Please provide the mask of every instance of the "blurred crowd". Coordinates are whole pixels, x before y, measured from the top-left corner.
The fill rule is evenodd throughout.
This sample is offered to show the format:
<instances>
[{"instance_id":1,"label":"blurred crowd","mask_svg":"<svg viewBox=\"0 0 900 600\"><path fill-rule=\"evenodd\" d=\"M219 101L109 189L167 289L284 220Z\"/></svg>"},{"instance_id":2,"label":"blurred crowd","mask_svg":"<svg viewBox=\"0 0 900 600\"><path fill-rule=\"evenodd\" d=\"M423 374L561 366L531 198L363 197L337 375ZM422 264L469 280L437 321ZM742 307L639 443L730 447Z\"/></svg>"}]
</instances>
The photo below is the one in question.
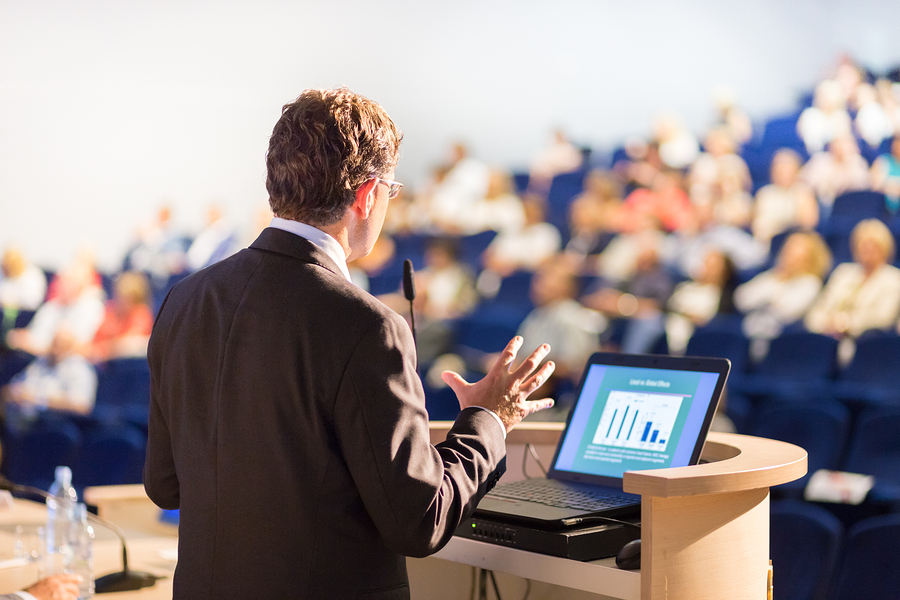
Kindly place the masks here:
<instances>
[{"instance_id":1,"label":"blurred crowd","mask_svg":"<svg viewBox=\"0 0 900 600\"><path fill-rule=\"evenodd\" d=\"M496 324L525 337L525 352L549 340L557 370L545 393L559 397L572 388L589 354L597 350L683 353L694 330L717 320L727 320L751 339L754 357L763 358L770 340L793 328L839 337L843 361L853 356L853 340L868 330L896 330L900 316L900 269L895 267L895 240L900 224L900 82L875 75L844 58L792 113L755 125L727 92L716 93L715 116L702 136L695 135L675 113L658 116L647 139L634 137L607 157L575 143L564 131L555 131L525 171L511 172L478 158L462 143L454 144L427 184L414 191L408 186L390 203L383 234L370 255L350 265L354 280L403 315L415 310L420 364L428 386L442 386L432 371L452 367L477 373L503 345L476 339ZM9 423L25 426L41 409L90 412L97 381L93 366L115 358L144 356L154 315L169 288L182 277L230 255L244 243L218 207L209 206L204 229L189 237L173 228L170 207L162 207L153 221L141 226L118 274L98 274L89 253L82 253L56 274L39 269L16 248L6 248L2 260L3 351L0 367ZM414 261L418 294L411 304L401 293L399 266L407 257Z\"/></svg>"}]
</instances>

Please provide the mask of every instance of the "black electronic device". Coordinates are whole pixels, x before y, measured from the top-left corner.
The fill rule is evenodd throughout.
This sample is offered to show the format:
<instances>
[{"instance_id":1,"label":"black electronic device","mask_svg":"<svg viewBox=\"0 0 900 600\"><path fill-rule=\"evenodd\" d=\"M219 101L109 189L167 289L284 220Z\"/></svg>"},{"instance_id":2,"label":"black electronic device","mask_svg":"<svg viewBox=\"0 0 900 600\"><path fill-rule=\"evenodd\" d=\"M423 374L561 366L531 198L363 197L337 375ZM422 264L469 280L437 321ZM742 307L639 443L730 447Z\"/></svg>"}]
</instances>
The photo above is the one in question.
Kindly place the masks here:
<instances>
[{"instance_id":1,"label":"black electronic device","mask_svg":"<svg viewBox=\"0 0 900 600\"><path fill-rule=\"evenodd\" d=\"M639 521L611 522L604 522L587 520L577 526L554 530L541 529L518 523L502 522L474 517L463 522L455 532L455 536L502 546L581 561L587 561L616 556L624 545L640 537L641 533Z\"/></svg>"}]
</instances>

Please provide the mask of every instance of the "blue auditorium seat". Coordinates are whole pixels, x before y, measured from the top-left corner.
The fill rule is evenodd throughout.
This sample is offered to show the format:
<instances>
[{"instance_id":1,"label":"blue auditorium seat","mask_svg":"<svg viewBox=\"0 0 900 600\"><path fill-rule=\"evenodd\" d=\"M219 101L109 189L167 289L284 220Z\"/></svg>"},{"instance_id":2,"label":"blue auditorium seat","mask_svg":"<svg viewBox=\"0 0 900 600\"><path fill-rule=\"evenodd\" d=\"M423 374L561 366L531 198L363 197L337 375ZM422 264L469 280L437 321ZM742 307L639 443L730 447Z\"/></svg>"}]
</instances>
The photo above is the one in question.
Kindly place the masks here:
<instances>
[{"instance_id":1,"label":"blue auditorium seat","mask_svg":"<svg viewBox=\"0 0 900 600\"><path fill-rule=\"evenodd\" d=\"M792 500L772 502L770 512L770 555L774 570L774 588L778 597L794 600L824 600L835 572L843 535L843 527L840 521L825 509L803 502Z\"/></svg>"},{"instance_id":2,"label":"blue auditorium seat","mask_svg":"<svg viewBox=\"0 0 900 600\"><path fill-rule=\"evenodd\" d=\"M804 396L829 393L837 371L837 353L838 341L830 336L801 331L796 332L786 332L771 341L766 357L756 366L753 372L734 384L741 392L754 396L766 396L771 395L783 397Z\"/></svg>"},{"instance_id":3,"label":"blue auditorium seat","mask_svg":"<svg viewBox=\"0 0 900 600\"><path fill-rule=\"evenodd\" d=\"M127 413L132 412L135 407L146 409L149 405L150 385L150 371L146 358L123 358L110 360L98 367L98 382L95 406L91 416L99 421L117 421L126 419Z\"/></svg>"},{"instance_id":4,"label":"blue auditorium seat","mask_svg":"<svg viewBox=\"0 0 900 600\"><path fill-rule=\"evenodd\" d=\"M869 495L871 500L892 503L900 500L900 407L881 407L867 410L861 414L852 435L843 470L875 476L876 480L875 486Z\"/></svg>"},{"instance_id":5,"label":"blue auditorium seat","mask_svg":"<svg viewBox=\"0 0 900 600\"><path fill-rule=\"evenodd\" d=\"M873 218L887 220L886 201L884 193L867 190L844 192L835 198L827 225L827 231L838 233L849 233L857 223L865 219Z\"/></svg>"},{"instance_id":6,"label":"blue auditorium seat","mask_svg":"<svg viewBox=\"0 0 900 600\"><path fill-rule=\"evenodd\" d=\"M480 271L482 266L482 255L489 245L497 235L496 231L486 231L475 234L461 237L457 239L458 249L458 257L460 261L470 266L476 272Z\"/></svg>"},{"instance_id":7,"label":"blue auditorium seat","mask_svg":"<svg viewBox=\"0 0 900 600\"><path fill-rule=\"evenodd\" d=\"M736 381L741 379L747 370L749 362L749 341L739 330L735 331L708 327L703 327L695 330L688 342L685 353L689 356L722 357L731 360L731 371L729 375L729 381Z\"/></svg>"},{"instance_id":8,"label":"blue auditorium seat","mask_svg":"<svg viewBox=\"0 0 900 600\"><path fill-rule=\"evenodd\" d=\"M502 279L499 289L496 295L485 304L500 305L511 308L516 309L520 312L527 312L535 307L530 297L531 284L534 276L533 272L525 271L517 271Z\"/></svg>"},{"instance_id":9,"label":"blue auditorium seat","mask_svg":"<svg viewBox=\"0 0 900 600\"><path fill-rule=\"evenodd\" d=\"M843 369L834 385L834 395L850 404L863 406L870 405L895 404L900 406L900 336L894 333L885 333L880 332L868 332L857 339L855 354L849 365Z\"/></svg>"},{"instance_id":10,"label":"blue auditorium seat","mask_svg":"<svg viewBox=\"0 0 900 600\"><path fill-rule=\"evenodd\" d=\"M491 353L500 352L515 335L520 324L527 314L525 310L498 304L487 304L479 307L472 313L457 320L455 337L457 346L461 346L465 349L472 349L484 353Z\"/></svg>"},{"instance_id":11,"label":"blue auditorium seat","mask_svg":"<svg viewBox=\"0 0 900 600\"><path fill-rule=\"evenodd\" d=\"M773 496L778 495L800 498L811 474L820 469L836 470L840 468L850 425L850 411L837 401L817 399L815 401L782 403L778 402L770 402L753 417L753 424L748 431L750 435L792 443L808 451L808 473L803 478L778 486L772 490Z\"/></svg>"},{"instance_id":12,"label":"blue auditorium seat","mask_svg":"<svg viewBox=\"0 0 900 600\"><path fill-rule=\"evenodd\" d=\"M80 450L72 466L73 483L78 491L88 486L129 484L140 483L146 447L146 438L143 433L133 427L118 424L97 426L85 435Z\"/></svg>"},{"instance_id":13,"label":"blue auditorium seat","mask_svg":"<svg viewBox=\"0 0 900 600\"><path fill-rule=\"evenodd\" d=\"M40 418L25 434L9 443L8 455L4 457L4 467L7 478L16 483L35 487L46 490L53 483L55 467L62 465L72 465L82 440L81 434L77 426L63 417L55 415L48 415Z\"/></svg>"},{"instance_id":14,"label":"blue auditorium seat","mask_svg":"<svg viewBox=\"0 0 900 600\"><path fill-rule=\"evenodd\" d=\"M828 600L870 600L895 599L900 597L900 529L900 513L869 518L855 524L848 532L839 566L837 580Z\"/></svg>"},{"instance_id":15,"label":"blue auditorium seat","mask_svg":"<svg viewBox=\"0 0 900 600\"><path fill-rule=\"evenodd\" d=\"M455 394L451 388L447 387L440 388L425 388L426 404L426 408L431 421L447 420L452 421L456 419L460 411L459 402ZM466 381L473 381L470 377Z\"/></svg>"}]
</instances>

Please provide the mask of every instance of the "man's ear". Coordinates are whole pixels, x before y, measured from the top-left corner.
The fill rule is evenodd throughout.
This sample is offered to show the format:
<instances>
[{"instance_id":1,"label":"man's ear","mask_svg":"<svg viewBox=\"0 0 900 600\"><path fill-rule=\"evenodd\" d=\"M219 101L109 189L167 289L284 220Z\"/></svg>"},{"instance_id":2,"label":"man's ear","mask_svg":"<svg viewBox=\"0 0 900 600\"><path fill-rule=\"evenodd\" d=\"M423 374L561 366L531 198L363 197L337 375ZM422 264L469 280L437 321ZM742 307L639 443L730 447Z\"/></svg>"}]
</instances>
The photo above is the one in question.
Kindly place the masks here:
<instances>
[{"instance_id":1,"label":"man's ear","mask_svg":"<svg viewBox=\"0 0 900 600\"><path fill-rule=\"evenodd\" d=\"M377 185L377 180L373 179L369 179L360 186L356 192L356 196L351 208L359 217L364 219L368 217L374 205L375 199L374 195L375 185Z\"/></svg>"}]
</instances>

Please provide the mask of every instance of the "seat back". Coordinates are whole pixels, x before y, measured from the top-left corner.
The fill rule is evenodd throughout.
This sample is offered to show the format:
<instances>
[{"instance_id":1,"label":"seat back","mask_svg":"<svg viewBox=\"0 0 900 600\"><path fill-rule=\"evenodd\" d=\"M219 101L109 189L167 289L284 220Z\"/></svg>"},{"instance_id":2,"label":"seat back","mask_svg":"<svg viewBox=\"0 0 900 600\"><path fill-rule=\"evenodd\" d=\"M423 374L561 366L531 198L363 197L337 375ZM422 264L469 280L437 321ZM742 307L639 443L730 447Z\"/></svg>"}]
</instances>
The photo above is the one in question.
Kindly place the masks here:
<instances>
[{"instance_id":1,"label":"seat back","mask_svg":"<svg viewBox=\"0 0 900 600\"><path fill-rule=\"evenodd\" d=\"M82 441L81 433L75 424L63 418L54 416L42 418L26 433L10 447L9 455L4 461L6 475L10 480L23 485L28 485L42 489L47 489L54 479L55 467L62 465L71 466Z\"/></svg>"},{"instance_id":2,"label":"seat back","mask_svg":"<svg viewBox=\"0 0 900 600\"><path fill-rule=\"evenodd\" d=\"M820 381L833 379L836 373L838 341L830 336L806 332L784 333L771 341L768 352L756 370L757 374L776 378L801 381Z\"/></svg>"},{"instance_id":3,"label":"seat back","mask_svg":"<svg viewBox=\"0 0 900 600\"><path fill-rule=\"evenodd\" d=\"M787 500L772 503L770 511L770 555L773 564L778 597L789 598L793 600L823 600L834 575L843 535L843 527L838 519L825 509L800 501Z\"/></svg>"},{"instance_id":4,"label":"seat back","mask_svg":"<svg viewBox=\"0 0 900 600\"><path fill-rule=\"evenodd\" d=\"M900 484L900 407L885 407L868 410L861 414L852 435L844 467L846 471L868 474L889 482Z\"/></svg>"},{"instance_id":5,"label":"seat back","mask_svg":"<svg viewBox=\"0 0 900 600\"><path fill-rule=\"evenodd\" d=\"M853 526L848 532L838 570L838 574L831 600L848 600L897 598L900 587L900 514L892 514L864 519Z\"/></svg>"},{"instance_id":6,"label":"seat back","mask_svg":"<svg viewBox=\"0 0 900 600\"><path fill-rule=\"evenodd\" d=\"M93 429L86 434L80 451L72 467L73 475L73 484L79 489L89 486L131 484L141 482L141 474L146 448L146 439L142 433L133 427L125 425L102 425Z\"/></svg>"}]
</instances>

